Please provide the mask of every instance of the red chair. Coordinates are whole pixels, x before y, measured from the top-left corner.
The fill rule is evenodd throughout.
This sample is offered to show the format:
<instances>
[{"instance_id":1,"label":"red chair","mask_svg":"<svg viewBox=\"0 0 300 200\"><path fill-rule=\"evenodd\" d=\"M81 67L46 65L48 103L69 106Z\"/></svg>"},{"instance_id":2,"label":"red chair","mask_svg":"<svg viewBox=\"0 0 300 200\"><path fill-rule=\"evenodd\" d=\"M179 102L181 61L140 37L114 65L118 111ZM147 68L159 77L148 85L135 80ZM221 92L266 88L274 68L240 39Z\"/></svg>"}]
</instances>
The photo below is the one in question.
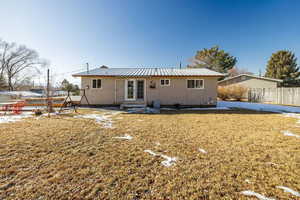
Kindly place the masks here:
<instances>
[{"instance_id":1,"label":"red chair","mask_svg":"<svg viewBox=\"0 0 300 200\"><path fill-rule=\"evenodd\" d=\"M12 110L14 114L21 114L22 110L22 109L25 105L25 102L23 101L21 101L13 105Z\"/></svg>"}]
</instances>

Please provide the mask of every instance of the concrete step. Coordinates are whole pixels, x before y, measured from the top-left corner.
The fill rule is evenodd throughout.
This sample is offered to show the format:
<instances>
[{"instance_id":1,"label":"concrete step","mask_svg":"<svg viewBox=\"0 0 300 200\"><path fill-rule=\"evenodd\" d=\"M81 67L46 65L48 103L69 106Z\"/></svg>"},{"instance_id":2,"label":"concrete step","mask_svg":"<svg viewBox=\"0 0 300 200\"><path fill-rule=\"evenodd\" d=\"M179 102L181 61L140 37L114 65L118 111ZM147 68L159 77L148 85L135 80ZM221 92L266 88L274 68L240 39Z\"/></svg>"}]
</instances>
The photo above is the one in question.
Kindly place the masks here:
<instances>
[{"instance_id":1,"label":"concrete step","mask_svg":"<svg viewBox=\"0 0 300 200\"><path fill-rule=\"evenodd\" d=\"M142 105L142 103L138 104L134 103L136 104L130 103L124 103L120 105L120 109L135 108L145 108L146 106L147 105L143 103Z\"/></svg>"}]
</instances>

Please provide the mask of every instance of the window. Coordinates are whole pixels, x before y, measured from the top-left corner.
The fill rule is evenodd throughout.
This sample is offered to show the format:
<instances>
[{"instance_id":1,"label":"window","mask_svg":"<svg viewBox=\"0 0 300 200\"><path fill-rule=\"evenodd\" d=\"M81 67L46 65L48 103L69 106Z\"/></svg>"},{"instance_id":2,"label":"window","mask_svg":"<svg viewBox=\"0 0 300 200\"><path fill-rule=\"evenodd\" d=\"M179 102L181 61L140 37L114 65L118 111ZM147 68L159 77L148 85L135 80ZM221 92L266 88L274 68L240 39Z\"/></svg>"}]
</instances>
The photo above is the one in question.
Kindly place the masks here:
<instances>
[{"instance_id":1,"label":"window","mask_svg":"<svg viewBox=\"0 0 300 200\"><path fill-rule=\"evenodd\" d=\"M170 80L168 79L161 79L161 86L170 86Z\"/></svg>"},{"instance_id":2,"label":"window","mask_svg":"<svg viewBox=\"0 0 300 200\"><path fill-rule=\"evenodd\" d=\"M204 87L204 80L202 79L198 79L194 80L187 80L187 88L196 89L203 89Z\"/></svg>"},{"instance_id":3,"label":"window","mask_svg":"<svg viewBox=\"0 0 300 200\"><path fill-rule=\"evenodd\" d=\"M92 82L92 88L101 88L101 79L93 79Z\"/></svg>"}]
</instances>

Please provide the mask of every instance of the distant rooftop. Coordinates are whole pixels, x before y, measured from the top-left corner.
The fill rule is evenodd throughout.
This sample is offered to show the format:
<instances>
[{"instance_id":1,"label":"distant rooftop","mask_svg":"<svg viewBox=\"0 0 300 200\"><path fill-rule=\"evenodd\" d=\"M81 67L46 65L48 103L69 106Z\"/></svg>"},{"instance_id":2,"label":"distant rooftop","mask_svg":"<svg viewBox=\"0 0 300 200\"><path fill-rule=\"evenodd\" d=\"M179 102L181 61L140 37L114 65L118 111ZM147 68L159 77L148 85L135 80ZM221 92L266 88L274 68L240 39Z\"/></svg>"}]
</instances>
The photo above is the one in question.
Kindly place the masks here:
<instances>
[{"instance_id":1,"label":"distant rooftop","mask_svg":"<svg viewBox=\"0 0 300 200\"><path fill-rule=\"evenodd\" d=\"M220 77L224 76L223 74L204 68L181 68L183 69L175 68L104 68L99 67L91 70L88 73L87 71L75 74L73 74L74 77L99 76L107 76L136 77L147 77L160 76L158 77L165 76L207 76Z\"/></svg>"},{"instance_id":2,"label":"distant rooftop","mask_svg":"<svg viewBox=\"0 0 300 200\"><path fill-rule=\"evenodd\" d=\"M258 79L266 80L276 82L283 82L283 80L279 79L270 78L266 77L258 76L247 74L242 74L232 77L230 77L226 79L220 81L217 83L221 83L229 80L235 79L242 76L245 76Z\"/></svg>"}]
</instances>

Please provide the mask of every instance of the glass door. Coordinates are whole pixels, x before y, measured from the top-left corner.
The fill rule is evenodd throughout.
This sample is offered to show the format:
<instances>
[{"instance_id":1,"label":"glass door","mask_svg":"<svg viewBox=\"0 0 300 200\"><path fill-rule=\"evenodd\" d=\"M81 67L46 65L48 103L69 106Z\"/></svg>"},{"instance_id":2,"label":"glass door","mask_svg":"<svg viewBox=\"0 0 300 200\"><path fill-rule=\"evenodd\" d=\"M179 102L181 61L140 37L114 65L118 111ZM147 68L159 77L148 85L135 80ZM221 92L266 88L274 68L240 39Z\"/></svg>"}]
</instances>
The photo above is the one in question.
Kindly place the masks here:
<instances>
[{"instance_id":1,"label":"glass door","mask_svg":"<svg viewBox=\"0 0 300 200\"><path fill-rule=\"evenodd\" d=\"M144 98L144 80L137 80L137 99L139 100L143 100Z\"/></svg>"},{"instance_id":2,"label":"glass door","mask_svg":"<svg viewBox=\"0 0 300 200\"><path fill-rule=\"evenodd\" d=\"M136 95L135 94L135 81L133 80L126 80L125 93L125 99L128 100L135 100L136 96L135 98Z\"/></svg>"}]
</instances>

